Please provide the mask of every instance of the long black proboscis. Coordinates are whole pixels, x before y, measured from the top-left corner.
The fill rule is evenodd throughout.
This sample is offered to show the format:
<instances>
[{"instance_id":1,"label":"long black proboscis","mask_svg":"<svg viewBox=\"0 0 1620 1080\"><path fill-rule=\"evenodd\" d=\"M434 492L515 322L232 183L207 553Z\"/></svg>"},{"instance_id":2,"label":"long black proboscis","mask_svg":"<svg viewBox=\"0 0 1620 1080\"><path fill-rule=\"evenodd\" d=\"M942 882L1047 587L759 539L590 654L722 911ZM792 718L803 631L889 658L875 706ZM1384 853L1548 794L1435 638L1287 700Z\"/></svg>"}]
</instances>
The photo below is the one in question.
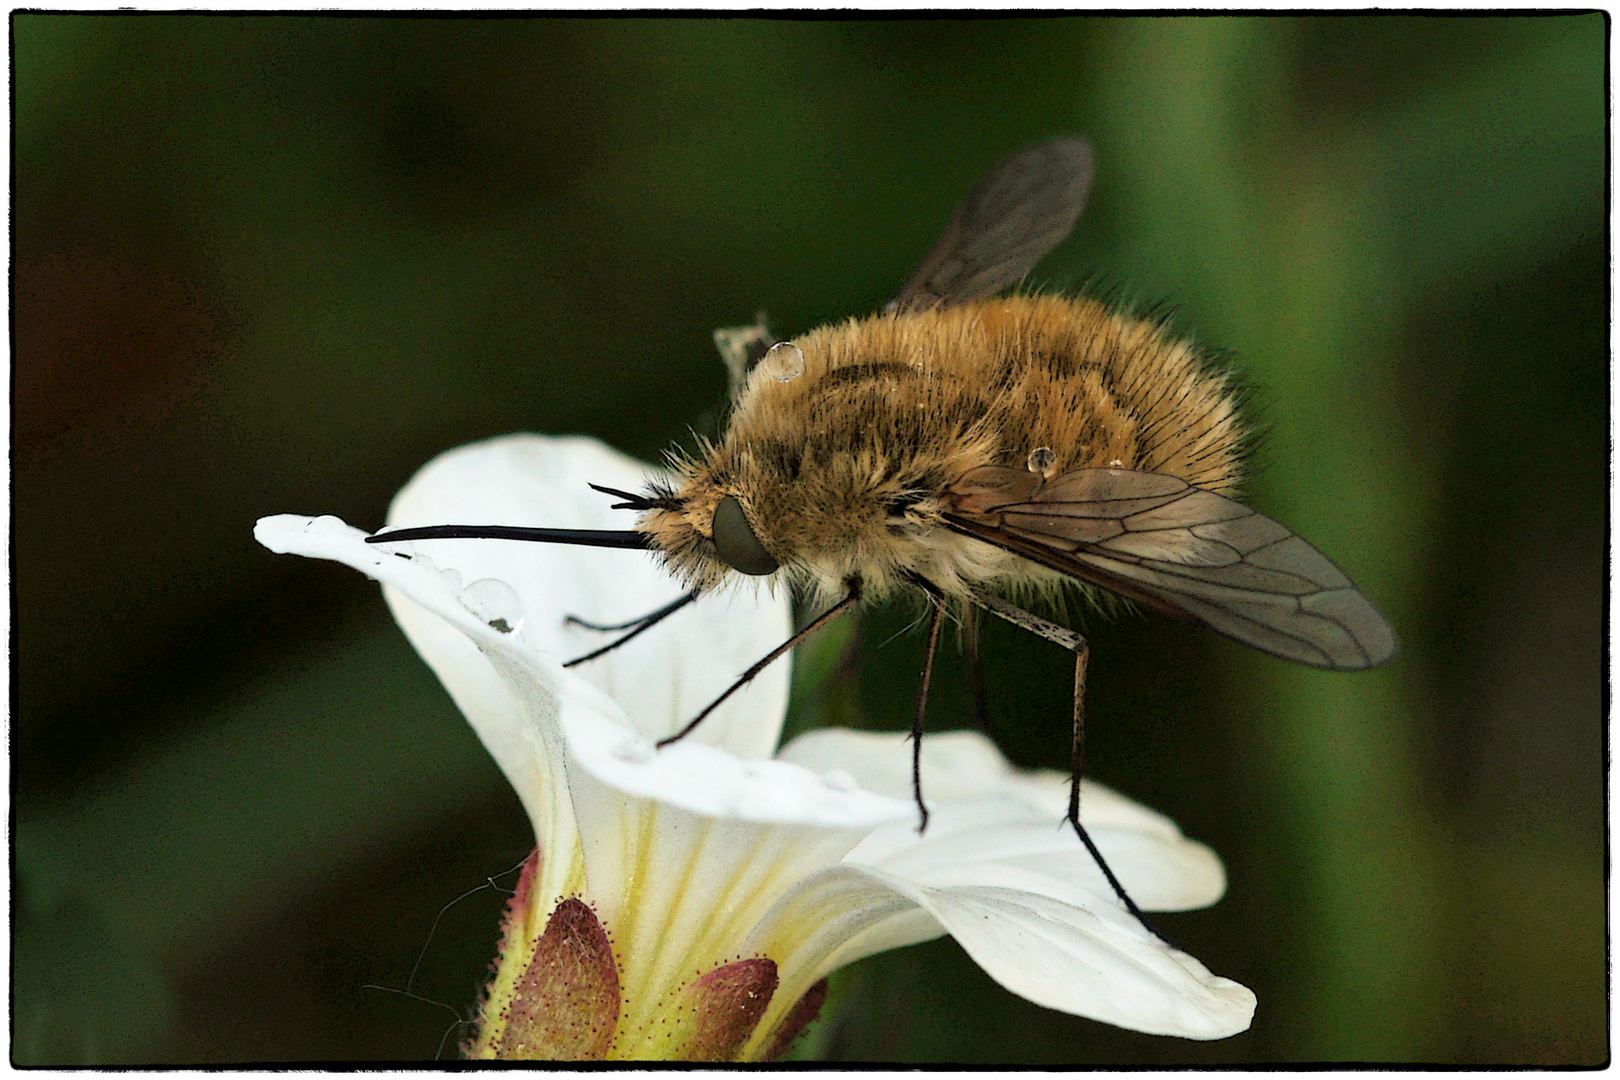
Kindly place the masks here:
<instances>
[{"instance_id":1,"label":"long black proboscis","mask_svg":"<svg viewBox=\"0 0 1620 1080\"><path fill-rule=\"evenodd\" d=\"M646 534L633 530L585 530L530 527L446 525L397 529L367 537L367 543L382 543L398 541L440 539L496 539L624 549L651 550Z\"/></svg>"}]
</instances>

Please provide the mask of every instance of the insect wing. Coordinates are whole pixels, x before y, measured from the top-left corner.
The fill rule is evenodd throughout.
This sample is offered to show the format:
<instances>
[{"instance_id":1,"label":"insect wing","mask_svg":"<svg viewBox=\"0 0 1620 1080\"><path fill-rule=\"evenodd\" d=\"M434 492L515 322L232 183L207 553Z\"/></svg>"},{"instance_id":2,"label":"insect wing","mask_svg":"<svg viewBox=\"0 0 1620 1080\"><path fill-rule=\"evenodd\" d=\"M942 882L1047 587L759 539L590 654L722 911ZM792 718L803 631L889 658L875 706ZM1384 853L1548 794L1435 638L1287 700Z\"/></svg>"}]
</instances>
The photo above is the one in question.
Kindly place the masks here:
<instances>
[{"instance_id":1,"label":"insect wing","mask_svg":"<svg viewBox=\"0 0 1620 1080\"><path fill-rule=\"evenodd\" d=\"M1089 143L1079 138L1060 138L1025 147L991 169L960 204L935 247L889 305L889 309L920 310L987 297L1017 282L1071 232L1087 200L1095 171L1095 155Z\"/></svg>"},{"instance_id":2,"label":"insect wing","mask_svg":"<svg viewBox=\"0 0 1620 1080\"><path fill-rule=\"evenodd\" d=\"M949 490L955 511L945 516L953 528L1079 579L1095 583L1171 615L1202 623L1218 632L1276 656L1317 667L1351 670L1373 666L1391 657L1397 647L1392 629L1374 606L1330 560L1284 526L1239 503L1164 474L1118 469L1077 469L1043 484L1020 469L989 467L971 471Z\"/></svg>"}]
</instances>

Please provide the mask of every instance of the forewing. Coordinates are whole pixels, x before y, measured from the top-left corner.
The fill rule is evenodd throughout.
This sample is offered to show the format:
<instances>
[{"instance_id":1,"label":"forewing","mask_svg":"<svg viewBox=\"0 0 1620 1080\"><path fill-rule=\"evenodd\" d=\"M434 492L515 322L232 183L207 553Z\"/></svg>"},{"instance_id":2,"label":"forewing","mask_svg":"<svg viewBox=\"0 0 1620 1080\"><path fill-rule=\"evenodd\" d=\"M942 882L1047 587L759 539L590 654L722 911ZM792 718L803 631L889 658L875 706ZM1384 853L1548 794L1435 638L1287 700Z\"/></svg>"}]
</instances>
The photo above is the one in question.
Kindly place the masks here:
<instances>
[{"instance_id":1,"label":"forewing","mask_svg":"<svg viewBox=\"0 0 1620 1080\"><path fill-rule=\"evenodd\" d=\"M1034 486L1021 470L990 467L971 471L948 491L954 509L945 518L956 529L1074 577L1102 586L1167 613L1195 621L1268 653L1313 666L1349 670L1374 666L1392 656L1397 646L1392 629L1376 608L1330 560L1286 527L1241 504L1168 475L1120 469L1079 469Z\"/></svg>"},{"instance_id":2,"label":"forewing","mask_svg":"<svg viewBox=\"0 0 1620 1080\"><path fill-rule=\"evenodd\" d=\"M960 303L989 296L1017 282L1071 232L1087 200L1095 171L1095 157L1090 143L1078 138L1058 138L1023 148L990 169L958 207L932 252L890 303L889 309L922 310L945 304Z\"/></svg>"}]
</instances>

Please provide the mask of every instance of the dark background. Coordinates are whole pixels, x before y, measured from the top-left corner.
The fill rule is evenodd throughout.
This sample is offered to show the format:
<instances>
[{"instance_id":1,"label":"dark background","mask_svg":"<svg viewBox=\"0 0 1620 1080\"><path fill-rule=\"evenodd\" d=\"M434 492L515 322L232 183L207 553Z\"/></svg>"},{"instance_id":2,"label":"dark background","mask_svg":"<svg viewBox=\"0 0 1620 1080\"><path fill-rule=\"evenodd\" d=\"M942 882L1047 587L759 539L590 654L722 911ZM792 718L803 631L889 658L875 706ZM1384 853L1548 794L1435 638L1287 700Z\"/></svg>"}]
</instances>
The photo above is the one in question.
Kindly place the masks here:
<instances>
[{"instance_id":1,"label":"dark background","mask_svg":"<svg viewBox=\"0 0 1620 1080\"><path fill-rule=\"evenodd\" d=\"M876 309L921 258L959 196L994 159L1035 138L1077 131L1097 144L1100 182L1075 238L1040 268L1043 281L1173 304L1178 328L1234 355L1269 430L1248 499L1327 550L1387 612L1403 639L1395 661L1360 676L1316 673L1153 618L1085 622L1094 643L1090 774L1169 814L1225 858L1231 888L1212 910L1164 918L1167 930L1261 1001L1252 1031L1211 1045L1142 1036L1038 1009L999 989L948 939L876 958L847 972L807 1052L841 1060L1084 1063L1343 1061L1592 1064L1605 1060L1604 693L1608 288L1604 17L1069 18L980 21L585 20L13 15L14 1061L67 1064L429 1058L484 976L503 895L488 887L435 914L521 859L532 841L516 800L360 574L265 552L250 537L258 515L327 512L376 528L392 494L427 457L457 443L515 430L592 433L649 458L724 393L709 333L767 310L781 333ZM999 737L1015 761L1060 766L1066 753L1067 655L996 625L986 658ZM867 618L858 698L865 724L905 725L922 647L900 610ZM967 723L961 664L948 662L933 724Z\"/></svg>"}]
</instances>

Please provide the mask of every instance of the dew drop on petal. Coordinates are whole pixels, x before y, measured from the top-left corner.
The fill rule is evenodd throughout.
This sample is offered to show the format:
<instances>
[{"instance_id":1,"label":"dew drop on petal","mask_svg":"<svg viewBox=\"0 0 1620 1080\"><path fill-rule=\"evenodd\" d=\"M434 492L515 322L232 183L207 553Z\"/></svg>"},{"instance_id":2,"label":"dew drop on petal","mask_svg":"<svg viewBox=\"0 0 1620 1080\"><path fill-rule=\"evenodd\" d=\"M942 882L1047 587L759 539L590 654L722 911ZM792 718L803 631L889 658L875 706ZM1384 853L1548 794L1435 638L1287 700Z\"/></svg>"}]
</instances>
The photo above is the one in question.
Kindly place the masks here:
<instances>
[{"instance_id":1,"label":"dew drop on petal","mask_svg":"<svg viewBox=\"0 0 1620 1080\"><path fill-rule=\"evenodd\" d=\"M656 754L656 749L652 743L641 739L635 739L624 743L617 747L614 752L619 759L632 764L645 764L653 760Z\"/></svg>"},{"instance_id":2,"label":"dew drop on petal","mask_svg":"<svg viewBox=\"0 0 1620 1080\"><path fill-rule=\"evenodd\" d=\"M803 375L805 368L805 360L802 352L793 342L779 342L769 348L760 364L770 376L780 382L790 382Z\"/></svg>"},{"instance_id":3,"label":"dew drop on petal","mask_svg":"<svg viewBox=\"0 0 1620 1080\"><path fill-rule=\"evenodd\" d=\"M857 789L857 782L852 775L841 769L833 769L822 775L822 781L825 786L836 791L847 792Z\"/></svg>"},{"instance_id":4,"label":"dew drop on petal","mask_svg":"<svg viewBox=\"0 0 1620 1080\"><path fill-rule=\"evenodd\" d=\"M1057 457L1052 448L1043 446L1035 449L1029 454L1027 465L1028 471L1050 479Z\"/></svg>"},{"instance_id":5,"label":"dew drop on petal","mask_svg":"<svg viewBox=\"0 0 1620 1080\"><path fill-rule=\"evenodd\" d=\"M521 600L509 584L494 578L487 578L473 582L460 592L458 599L473 614L501 633L511 633L521 627L523 614Z\"/></svg>"},{"instance_id":6,"label":"dew drop on petal","mask_svg":"<svg viewBox=\"0 0 1620 1080\"><path fill-rule=\"evenodd\" d=\"M446 568L439 571L441 576L451 588L460 591L463 584L463 580L459 572L452 568Z\"/></svg>"},{"instance_id":7,"label":"dew drop on petal","mask_svg":"<svg viewBox=\"0 0 1620 1080\"><path fill-rule=\"evenodd\" d=\"M347 529L347 525L341 518L331 515L323 515L310 520L305 528L307 533L319 535L330 535L341 534Z\"/></svg>"}]
</instances>

